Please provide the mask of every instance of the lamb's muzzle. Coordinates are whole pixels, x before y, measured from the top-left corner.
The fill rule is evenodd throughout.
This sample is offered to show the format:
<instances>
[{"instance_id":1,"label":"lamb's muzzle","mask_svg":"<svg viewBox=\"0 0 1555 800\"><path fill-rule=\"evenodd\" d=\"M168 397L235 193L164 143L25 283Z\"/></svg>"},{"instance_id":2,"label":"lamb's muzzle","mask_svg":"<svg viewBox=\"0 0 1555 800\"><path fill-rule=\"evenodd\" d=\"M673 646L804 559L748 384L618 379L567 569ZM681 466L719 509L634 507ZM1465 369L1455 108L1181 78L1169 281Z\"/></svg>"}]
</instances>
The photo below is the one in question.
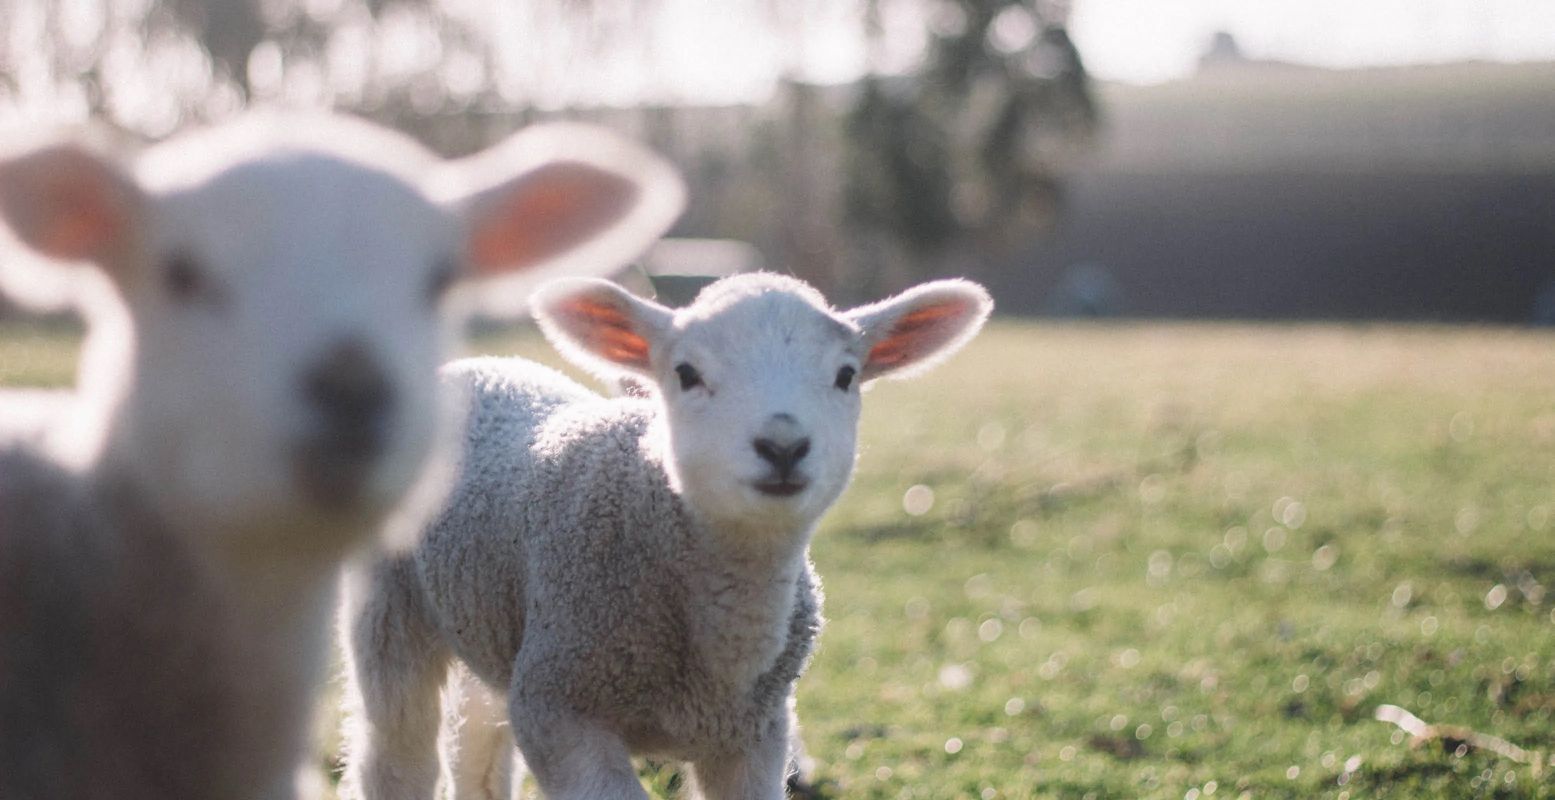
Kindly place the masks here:
<instances>
[{"instance_id":1,"label":"lamb's muzzle","mask_svg":"<svg viewBox=\"0 0 1555 800\"><path fill-rule=\"evenodd\" d=\"M360 338L342 340L306 369L298 383L312 416L312 423L296 448L296 478L299 488L325 507L342 508L354 505L384 451L388 439L396 428L396 394L390 379L369 348Z\"/></svg>"},{"instance_id":2,"label":"lamb's muzzle","mask_svg":"<svg viewBox=\"0 0 1555 800\"><path fill-rule=\"evenodd\" d=\"M770 473L758 479L752 484L759 492L776 497L788 497L803 491L809 483L809 478L798 469L800 462L810 453L811 441L804 433L793 415L785 413L774 414L763 426L759 436L752 441L752 447L760 459L766 462L771 468Z\"/></svg>"}]
</instances>

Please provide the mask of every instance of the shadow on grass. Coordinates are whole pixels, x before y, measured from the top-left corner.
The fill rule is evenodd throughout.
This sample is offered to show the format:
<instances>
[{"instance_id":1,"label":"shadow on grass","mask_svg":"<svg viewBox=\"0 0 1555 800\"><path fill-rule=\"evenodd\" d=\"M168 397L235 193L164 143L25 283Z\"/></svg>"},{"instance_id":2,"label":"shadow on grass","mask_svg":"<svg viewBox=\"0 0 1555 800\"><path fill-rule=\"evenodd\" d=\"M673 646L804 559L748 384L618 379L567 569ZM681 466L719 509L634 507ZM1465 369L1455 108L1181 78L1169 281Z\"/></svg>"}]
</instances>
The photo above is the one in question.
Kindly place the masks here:
<instances>
[{"instance_id":1,"label":"shadow on grass","mask_svg":"<svg viewBox=\"0 0 1555 800\"><path fill-rule=\"evenodd\" d=\"M1351 788L1395 789L1401 786L1426 786L1434 781L1452 778L1458 773L1450 759L1452 755L1440 756L1433 754L1419 753L1413 755L1402 763L1380 768L1374 766L1358 771L1351 780Z\"/></svg>"},{"instance_id":2,"label":"shadow on grass","mask_svg":"<svg viewBox=\"0 0 1555 800\"><path fill-rule=\"evenodd\" d=\"M1097 474L1052 482L1014 484L977 478L969 480L962 471L931 472L913 476L912 482L934 487L962 484L966 493L948 511L932 516L927 515L877 524L851 527L843 534L870 543L893 540L926 541L949 538L989 548L998 548L1008 543L1007 521L1017 519L1051 520L1089 508L1126 502L1127 496L1148 476L1171 478L1189 475L1201 460L1194 437L1190 436L1164 456L1142 458L1134 463Z\"/></svg>"}]
</instances>

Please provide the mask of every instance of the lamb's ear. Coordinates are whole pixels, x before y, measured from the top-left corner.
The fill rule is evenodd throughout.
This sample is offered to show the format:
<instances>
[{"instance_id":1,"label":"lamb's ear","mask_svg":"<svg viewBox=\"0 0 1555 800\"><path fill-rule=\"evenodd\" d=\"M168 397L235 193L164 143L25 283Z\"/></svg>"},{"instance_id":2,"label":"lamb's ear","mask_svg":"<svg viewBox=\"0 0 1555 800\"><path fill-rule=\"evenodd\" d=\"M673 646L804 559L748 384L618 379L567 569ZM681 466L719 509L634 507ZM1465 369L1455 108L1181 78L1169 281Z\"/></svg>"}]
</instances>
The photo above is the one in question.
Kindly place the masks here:
<instances>
[{"instance_id":1,"label":"lamb's ear","mask_svg":"<svg viewBox=\"0 0 1555 800\"><path fill-rule=\"evenodd\" d=\"M433 191L453 207L465 230L465 250L472 277L483 278L524 273L523 288L552 277L605 275L627 264L670 227L685 207L685 187L675 169L658 156L624 138L592 126L554 122L528 129L478 155L446 165L438 174ZM507 305L522 306L524 297L515 280L515 287L503 287L482 303L507 297Z\"/></svg>"},{"instance_id":2,"label":"lamb's ear","mask_svg":"<svg viewBox=\"0 0 1555 800\"><path fill-rule=\"evenodd\" d=\"M993 306L990 296L982 286L966 280L942 280L919 285L889 299L849 311L846 315L862 328L867 353L861 376L864 381L886 376L906 377L919 373L949 356L973 338L983 325Z\"/></svg>"},{"instance_id":3,"label":"lamb's ear","mask_svg":"<svg viewBox=\"0 0 1555 800\"><path fill-rule=\"evenodd\" d=\"M593 278L559 279L540 287L531 299L531 309L546 338L569 360L603 378L619 377L624 371L652 377L653 350L671 326L673 312L659 304L636 297L612 282Z\"/></svg>"},{"instance_id":4,"label":"lamb's ear","mask_svg":"<svg viewBox=\"0 0 1555 800\"><path fill-rule=\"evenodd\" d=\"M141 190L115 165L77 144L56 144L16 155L0 157L0 216L17 239L40 254L61 262L92 261L111 274L124 267L146 202Z\"/></svg>"}]
</instances>

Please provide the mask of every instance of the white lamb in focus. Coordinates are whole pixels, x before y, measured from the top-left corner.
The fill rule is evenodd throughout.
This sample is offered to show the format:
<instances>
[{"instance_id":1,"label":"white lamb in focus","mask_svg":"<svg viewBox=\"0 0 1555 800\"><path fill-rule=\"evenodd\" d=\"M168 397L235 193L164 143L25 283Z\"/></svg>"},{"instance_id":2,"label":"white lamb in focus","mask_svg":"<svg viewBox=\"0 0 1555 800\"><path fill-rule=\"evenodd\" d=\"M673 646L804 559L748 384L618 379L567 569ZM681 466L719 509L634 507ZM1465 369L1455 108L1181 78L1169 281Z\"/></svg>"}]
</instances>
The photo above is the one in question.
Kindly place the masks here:
<instances>
[{"instance_id":1,"label":"white lamb in focus","mask_svg":"<svg viewBox=\"0 0 1555 800\"><path fill-rule=\"evenodd\" d=\"M434 456L451 430L453 404L435 378L457 322L455 283L517 272L601 271L623 263L660 234L681 210L682 185L661 161L612 136L573 126L538 128L472 159L443 163L402 137L360 122L331 118L257 118L161 144L128 166L67 141L0 156L0 281L18 290L27 261L44 276L69 274L62 262L86 262L91 327L76 405L49 423L71 428L62 436L9 435L0 447L0 797L30 800L231 800L291 797L308 751L315 694L324 676L339 565L390 529L419 530L447 484Z\"/></svg>"},{"instance_id":2,"label":"white lamb in focus","mask_svg":"<svg viewBox=\"0 0 1555 800\"><path fill-rule=\"evenodd\" d=\"M647 398L604 399L551 370L519 359L474 358L446 366L443 376L470 397L462 466L449 501L414 553L380 560L368 573L348 577L344 624L352 675L345 790L364 800L426 800L438 782L439 689L449 681L466 707L451 712L442 778L457 798L508 798L514 740L545 795L553 800L646 798L629 758L634 753L690 761L699 796L719 800L781 798L790 761L790 701L821 624L819 587L806 556L812 531L852 476L861 385L880 377L904 377L953 352L977 333L992 305L984 289L966 281L931 282L875 305L838 313L805 283L772 274L751 274L712 283L686 308L674 312L599 280L558 281L539 290L533 308L546 336L566 357L609 380L629 374L656 387Z\"/></svg>"}]
</instances>

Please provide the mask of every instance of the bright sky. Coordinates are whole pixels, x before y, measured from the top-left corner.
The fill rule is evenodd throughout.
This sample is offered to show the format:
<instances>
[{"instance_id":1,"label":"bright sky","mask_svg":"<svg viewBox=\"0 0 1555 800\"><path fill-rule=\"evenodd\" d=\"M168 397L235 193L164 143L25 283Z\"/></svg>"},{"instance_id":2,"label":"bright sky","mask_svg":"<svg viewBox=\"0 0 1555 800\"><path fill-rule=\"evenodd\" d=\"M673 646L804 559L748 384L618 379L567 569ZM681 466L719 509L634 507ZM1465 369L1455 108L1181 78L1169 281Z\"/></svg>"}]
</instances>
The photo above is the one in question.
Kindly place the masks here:
<instances>
[{"instance_id":1,"label":"bright sky","mask_svg":"<svg viewBox=\"0 0 1555 800\"><path fill-rule=\"evenodd\" d=\"M1092 73L1103 79L1139 83L1161 82L1190 75L1214 32L1232 32L1247 56L1339 67L1428 63L1463 60L1555 60L1555 0L1072 0L1071 33ZM638 92L697 102L743 102L766 94L776 73L790 72L822 83L852 81L866 68L866 54L858 35L860 3L794 0L794 19L805 35L783 41L763 25L758 4L711 2L707 0L662 0L656 68L644 80L613 84L626 97ZM886 41L883 71L907 70L921 51L925 22L921 0L880 0Z\"/></svg>"},{"instance_id":2,"label":"bright sky","mask_svg":"<svg viewBox=\"0 0 1555 800\"><path fill-rule=\"evenodd\" d=\"M1157 82L1188 75L1211 36L1220 29L1233 33L1246 56L1342 67L1475 60L1517 61L1555 59L1555 0L1075 0L1070 32L1093 74L1105 79L1134 82Z\"/></svg>"},{"instance_id":3,"label":"bright sky","mask_svg":"<svg viewBox=\"0 0 1555 800\"><path fill-rule=\"evenodd\" d=\"M498 85L504 97L545 107L649 102L731 103L762 102L783 74L821 83L851 82L869 68L888 73L909 71L920 57L928 26L955 25L946 0L879 0L884 48L870 54L861 35L863 0L784 0L780 2L726 2L722 0L659 0L640 33L601 50L580 49L562 5L552 0L431 0L448 13L477 20L498 41L531 44L499 48ZM1071 33L1092 73L1105 80L1151 83L1187 76L1216 31L1230 31L1248 56L1338 67L1477 60L1555 60L1555 0L1067 0L1072 4ZM51 34L43 10L53 2L62 8L67 37L90 42L103 23L104 2L118 14L143 13L148 0L0 0L0 66L18 80L12 89L0 81L0 128L8 122L79 117L87 112L86 95L51 78L48 55L34 45ZM181 103L200 97L208 80L204 60L192 46L146 49L133 31L111 41L105 62L116 79L109 93L125 122L155 136L178 124ZM249 72L261 94L301 102L329 96L335 83L359 84L366 80L368 32L359 25L330 40L327 81L317 65L283 69L279 49L257 50ZM431 27L392 4L378 27L383 46L377 66L392 78L438 72L449 88L479 89L479 67L456 52L445 58ZM338 7L341 0L264 0L281 6ZM1028 21L1002 31L1024 43L1034 31Z\"/></svg>"}]
</instances>

